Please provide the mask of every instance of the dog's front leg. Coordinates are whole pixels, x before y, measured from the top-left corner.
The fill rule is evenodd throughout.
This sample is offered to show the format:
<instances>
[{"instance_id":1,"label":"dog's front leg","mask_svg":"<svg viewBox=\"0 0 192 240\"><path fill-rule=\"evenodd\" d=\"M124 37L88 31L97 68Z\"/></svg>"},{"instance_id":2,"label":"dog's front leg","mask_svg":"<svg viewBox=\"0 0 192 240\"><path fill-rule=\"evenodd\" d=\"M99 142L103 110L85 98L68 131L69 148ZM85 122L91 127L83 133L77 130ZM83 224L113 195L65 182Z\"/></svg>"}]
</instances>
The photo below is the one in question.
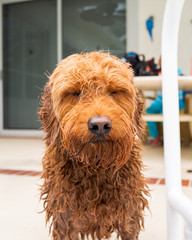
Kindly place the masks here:
<instances>
[{"instance_id":1,"label":"dog's front leg","mask_svg":"<svg viewBox=\"0 0 192 240\"><path fill-rule=\"evenodd\" d=\"M133 225L132 224L131 232L126 231L124 227L122 225L119 229L119 235L120 235L122 240L138 240L139 231L133 227L135 226Z\"/></svg>"},{"instance_id":2,"label":"dog's front leg","mask_svg":"<svg viewBox=\"0 0 192 240\"><path fill-rule=\"evenodd\" d=\"M74 222L72 216L68 216L70 215L66 213L57 213L57 217L55 221L53 218L53 229L52 234L53 240L78 240L78 234L75 230L75 228L73 222Z\"/></svg>"},{"instance_id":3,"label":"dog's front leg","mask_svg":"<svg viewBox=\"0 0 192 240\"><path fill-rule=\"evenodd\" d=\"M129 235L131 234L129 234L121 236L121 239L124 240L138 240L138 235L133 234Z\"/></svg>"}]
</instances>

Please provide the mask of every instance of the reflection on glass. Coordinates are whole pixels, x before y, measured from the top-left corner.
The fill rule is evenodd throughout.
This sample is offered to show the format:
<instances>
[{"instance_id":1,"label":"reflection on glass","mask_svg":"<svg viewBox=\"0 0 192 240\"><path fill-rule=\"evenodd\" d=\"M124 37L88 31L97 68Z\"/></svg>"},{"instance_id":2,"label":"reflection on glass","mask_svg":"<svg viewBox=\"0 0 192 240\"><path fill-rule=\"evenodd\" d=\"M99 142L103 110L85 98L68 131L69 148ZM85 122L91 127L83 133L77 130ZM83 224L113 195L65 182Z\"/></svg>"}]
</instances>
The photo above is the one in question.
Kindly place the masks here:
<instances>
[{"instance_id":1,"label":"reflection on glass","mask_svg":"<svg viewBox=\"0 0 192 240\"><path fill-rule=\"evenodd\" d=\"M79 1L69 0L64 0L63 3L63 57L66 57L71 54L84 51L101 50L110 50L111 53L119 57L123 57L125 50L126 43L125 18L126 11L125 0L111 0L113 1L105 0L83 0Z\"/></svg>"},{"instance_id":2,"label":"reflection on glass","mask_svg":"<svg viewBox=\"0 0 192 240\"><path fill-rule=\"evenodd\" d=\"M54 68L56 64L56 0L39 0L37 1L4 5L3 10L3 50L4 90L4 129L37 129L40 125L37 113L39 104L38 100L41 90L47 79L45 73L51 72Z\"/></svg>"}]
</instances>

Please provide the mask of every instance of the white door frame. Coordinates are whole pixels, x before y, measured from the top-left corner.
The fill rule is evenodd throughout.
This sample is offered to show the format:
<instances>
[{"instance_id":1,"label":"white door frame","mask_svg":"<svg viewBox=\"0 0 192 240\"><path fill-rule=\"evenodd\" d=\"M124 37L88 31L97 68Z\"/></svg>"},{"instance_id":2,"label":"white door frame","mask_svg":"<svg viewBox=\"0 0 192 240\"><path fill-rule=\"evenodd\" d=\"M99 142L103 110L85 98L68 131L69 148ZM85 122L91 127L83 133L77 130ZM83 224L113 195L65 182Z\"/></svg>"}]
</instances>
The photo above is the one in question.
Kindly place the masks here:
<instances>
[{"instance_id":1,"label":"white door frame","mask_svg":"<svg viewBox=\"0 0 192 240\"><path fill-rule=\"evenodd\" d=\"M23 2L29 2L34 0L0 0L0 22L1 20L0 29L0 136L8 136L29 137L41 137L43 136L42 131L38 130L34 130L12 129L4 129L3 123L4 115L3 106L4 108L3 100L4 102L3 95L3 5L6 4L16 3ZM56 13L57 19L57 61L60 62L62 58L62 0L56 0L57 4L57 15Z\"/></svg>"}]
</instances>

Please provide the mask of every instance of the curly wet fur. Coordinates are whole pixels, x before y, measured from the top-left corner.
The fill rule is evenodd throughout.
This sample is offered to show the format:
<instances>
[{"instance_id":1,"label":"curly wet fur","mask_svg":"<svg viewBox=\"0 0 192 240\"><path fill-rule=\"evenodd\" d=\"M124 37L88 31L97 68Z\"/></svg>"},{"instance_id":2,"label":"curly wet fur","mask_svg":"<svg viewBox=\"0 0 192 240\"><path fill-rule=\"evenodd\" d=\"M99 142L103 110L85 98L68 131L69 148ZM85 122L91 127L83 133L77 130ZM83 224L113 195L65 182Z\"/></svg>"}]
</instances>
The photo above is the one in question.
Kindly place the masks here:
<instances>
[{"instance_id":1,"label":"curly wet fur","mask_svg":"<svg viewBox=\"0 0 192 240\"><path fill-rule=\"evenodd\" d=\"M144 209L149 206L146 198L149 194L146 181L142 173L143 167L140 154L143 123L141 116L143 106L139 94L135 89L133 83L133 73L129 66L110 54L98 52L72 55L61 62L50 77L49 81L45 87L39 114L46 136L46 151L42 161L43 165L43 176L44 181L41 191L41 197L44 201L44 208L46 212L46 220L51 222L50 230L54 240L83 239L90 234L93 239L109 238L113 231L124 240L137 240L140 231L144 226ZM89 132L87 125L89 119L96 115L108 115L112 122L112 129L108 135L98 143L94 141L96 137Z\"/></svg>"}]
</instances>

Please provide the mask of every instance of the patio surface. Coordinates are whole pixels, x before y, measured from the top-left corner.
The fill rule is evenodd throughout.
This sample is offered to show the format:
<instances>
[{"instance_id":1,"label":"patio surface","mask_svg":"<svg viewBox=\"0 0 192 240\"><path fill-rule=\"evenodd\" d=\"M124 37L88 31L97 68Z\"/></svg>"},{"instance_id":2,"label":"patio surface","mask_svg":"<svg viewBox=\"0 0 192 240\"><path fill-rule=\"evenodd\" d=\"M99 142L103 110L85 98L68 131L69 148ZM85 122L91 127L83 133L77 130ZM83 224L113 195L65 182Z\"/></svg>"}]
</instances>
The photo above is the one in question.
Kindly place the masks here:
<instances>
[{"instance_id":1,"label":"patio surface","mask_svg":"<svg viewBox=\"0 0 192 240\"><path fill-rule=\"evenodd\" d=\"M44 213L38 213L42 211L42 202L39 201L39 186L41 182L39 175L41 168L41 157L43 156L44 146L42 140L38 139L0 138L0 239L9 240L46 240L51 239L48 235L49 230L45 226L45 217ZM164 180L163 148L151 148L146 146L143 152L143 161L148 168L145 172L145 175L149 178L151 193L151 198L149 199L151 212L152 213L146 212L145 223L145 230L140 235L140 240L167 240L166 219L166 200ZM182 147L182 172L183 186L183 190L186 195L192 199L192 174L186 171L192 169L192 147ZM115 236L111 237L115 239Z\"/></svg>"}]
</instances>

